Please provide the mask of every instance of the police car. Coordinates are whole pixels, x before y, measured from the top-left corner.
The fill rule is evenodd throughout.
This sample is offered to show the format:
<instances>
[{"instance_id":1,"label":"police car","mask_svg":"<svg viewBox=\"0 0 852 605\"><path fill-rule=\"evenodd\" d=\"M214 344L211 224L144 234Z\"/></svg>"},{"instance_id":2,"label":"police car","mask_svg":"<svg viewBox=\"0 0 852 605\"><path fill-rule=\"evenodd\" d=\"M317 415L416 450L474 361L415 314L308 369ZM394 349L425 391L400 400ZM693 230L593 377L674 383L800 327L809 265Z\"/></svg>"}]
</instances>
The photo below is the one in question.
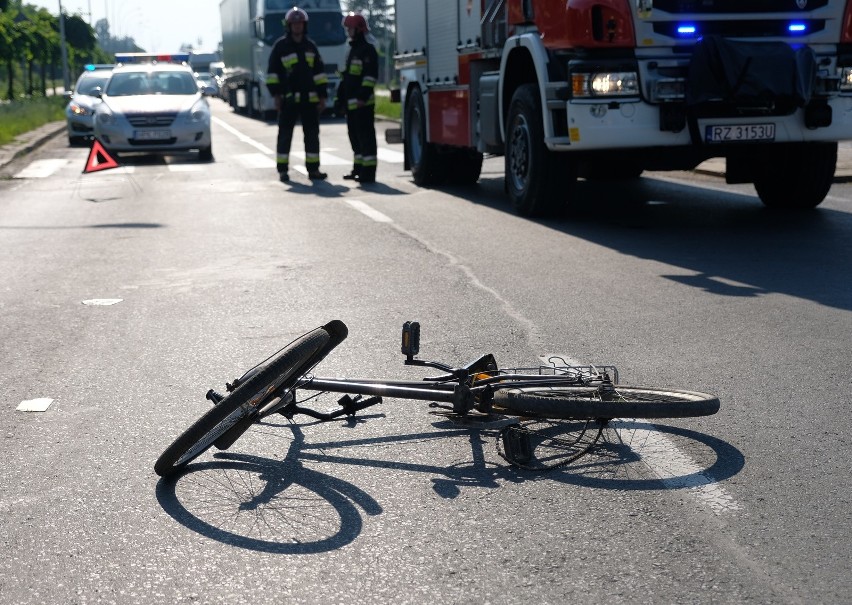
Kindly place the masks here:
<instances>
[{"instance_id":1,"label":"police car","mask_svg":"<svg viewBox=\"0 0 852 605\"><path fill-rule=\"evenodd\" d=\"M189 55L154 55L138 53L116 54L116 66L100 95L101 103L97 105L94 123L94 135L109 152L153 152L164 153L197 150L201 161L212 161L211 122L210 109L188 64Z\"/></svg>"},{"instance_id":2,"label":"police car","mask_svg":"<svg viewBox=\"0 0 852 605\"><path fill-rule=\"evenodd\" d=\"M113 64L88 64L77 80L72 92L67 94L69 101L65 109L69 145L73 146L86 143L92 137L93 132L95 108L100 102L97 96L99 89L103 90L114 66Z\"/></svg>"}]
</instances>

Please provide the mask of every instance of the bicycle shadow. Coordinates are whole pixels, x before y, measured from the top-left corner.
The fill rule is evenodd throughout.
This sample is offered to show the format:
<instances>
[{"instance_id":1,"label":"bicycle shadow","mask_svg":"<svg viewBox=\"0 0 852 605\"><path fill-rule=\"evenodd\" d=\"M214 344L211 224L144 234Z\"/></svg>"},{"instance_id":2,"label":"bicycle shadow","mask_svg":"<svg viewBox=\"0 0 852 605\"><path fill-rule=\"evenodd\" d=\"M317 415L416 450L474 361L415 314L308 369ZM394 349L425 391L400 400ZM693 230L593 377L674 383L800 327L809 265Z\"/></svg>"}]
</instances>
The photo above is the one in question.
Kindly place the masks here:
<instances>
[{"instance_id":1,"label":"bicycle shadow","mask_svg":"<svg viewBox=\"0 0 852 605\"><path fill-rule=\"evenodd\" d=\"M312 554L339 549L355 540L361 532L363 523L358 507L370 516L381 514L382 508L370 495L352 484L307 468L297 461L284 462L250 455L224 453L215 453L215 460L189 466L187 472L174 480L163 479L157 484L156 497L163 510L180 524L211 539L240 548L275 554Z\"/></svg>"},{"instance_id":2,"label":"bicycle shadow","mask_svg":"<svg viewBox=\"0 0 852 605\"><path fill-rule=\"evenodd\" d=\"M717 484L738 475L745 465L745 456L734 445L707 434L684 428L633 420L616 420L604 432L602 438L589 453L572 464L562 468L553 478L568 484L591 488L623 491L688 489Z\"/></svg>"},{"instance_id":3,"label":"bicycle shadow","mask_svg":"<svg viewBox=\"0 0 852 605\"><path fill-rule=\"evenodd\" d=\"M530 481L554 481L583 488L617 490L680 490L712 486L739 473L746 461L738 448L712 436L682 428L631 421L618 421L604 431L604 437L590 452L570 465L546 472L527 471L507 464L488 443L496 443L498 430L458 426L443 420L433 423L436 431L306 443L301 428L320 423L291 424L264 422L266 428L292 427L294 438L283 460L221 452L211 461L193 464L176 480L160 480L155 493L164 511L182 525L211 539L241 548L279 554L313 554L338 549L354 541L363 530L363 514L376 517L384 510L374 497L350 482L310 468L304 463L331 464L365 469L402 471L431 477L433 491L441 497L452 501L466 488L502 489L506 484ZM349 453L353 450L375 453L382 446L392 446L397 453L400 445L416 446L453 437L467 437L472 453L465 461L445 464L370 457ZM362 417L345 421L352 428L371 417ZM667 441L677 440L674 451Z\"/></svg>"}]
</instances>

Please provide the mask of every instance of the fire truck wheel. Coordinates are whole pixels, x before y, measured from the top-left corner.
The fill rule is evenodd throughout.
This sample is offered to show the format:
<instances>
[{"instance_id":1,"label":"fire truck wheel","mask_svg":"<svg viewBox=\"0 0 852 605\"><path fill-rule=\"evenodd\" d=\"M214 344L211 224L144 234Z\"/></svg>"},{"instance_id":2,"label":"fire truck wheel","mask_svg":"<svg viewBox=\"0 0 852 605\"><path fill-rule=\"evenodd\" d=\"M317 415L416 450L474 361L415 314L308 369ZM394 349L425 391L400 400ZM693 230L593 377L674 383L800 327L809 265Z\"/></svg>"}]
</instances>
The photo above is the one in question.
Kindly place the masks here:
<instances>
[{"instance_id":1,"label":"fire truck wheel","mask_svg":"<svg viewBox=\"0 0 852 605\"><path fill-rule=\"evenodd\" d=\"M422 92L415 87L408 96L405 111L405 135L404 139L405 147L405 152L408 158L411 171L415 184L422 187L439 184L441 174L441 158L434 144L428 143L426 127L426 115Z\"/></svg>"},{"instance_id":2,"label":"fire truck wheel","mask_svg":"<svg viewBox=\"0 0 852 605\"><path fill-rule=\"evenodd\" d=\"M521 216L538 216L555 214L564 208L567 196L576 178L576 167L573 163L559 160L568 155L549 152L544 143L541 102L537 84L523 84L515 91L509 109L506 134L505 169L506 187L515 209Z\"/></svg>"},{"instance_id":3,"label":"fire truck wheel","mask_svg":"<svg viewBox=\"0 0 852 605\"><path fill-rule=\"evenodd\" d=\"M837 154L837 142L833 143L811 143L777 146L755 160L754 186L763 204L769 208L790 209L808 209L816 207L824 200L832 184L836 166Z\"/></svg>"}]
</instances>

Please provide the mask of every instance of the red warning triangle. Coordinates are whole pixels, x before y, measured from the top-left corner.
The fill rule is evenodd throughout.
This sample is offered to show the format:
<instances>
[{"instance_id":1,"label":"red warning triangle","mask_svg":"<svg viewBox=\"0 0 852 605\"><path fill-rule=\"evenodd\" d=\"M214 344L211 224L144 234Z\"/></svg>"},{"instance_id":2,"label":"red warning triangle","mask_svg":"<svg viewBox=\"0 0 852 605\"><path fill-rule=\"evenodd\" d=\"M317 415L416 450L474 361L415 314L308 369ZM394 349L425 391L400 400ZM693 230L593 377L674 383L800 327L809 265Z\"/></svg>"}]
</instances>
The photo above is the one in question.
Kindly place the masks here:
<instances>
[{"instance_id":1,"label":"red warning triangle","mask_svg":"<svg viewBox=\"0 0 852 605\"><path fill-rule=\"evenodd\" d=\"M90 153L85 167L82 173L89 173L107 169L119 167L118 162L109 154L98 140L94 139Z\"/></svg>"}]
</instances>

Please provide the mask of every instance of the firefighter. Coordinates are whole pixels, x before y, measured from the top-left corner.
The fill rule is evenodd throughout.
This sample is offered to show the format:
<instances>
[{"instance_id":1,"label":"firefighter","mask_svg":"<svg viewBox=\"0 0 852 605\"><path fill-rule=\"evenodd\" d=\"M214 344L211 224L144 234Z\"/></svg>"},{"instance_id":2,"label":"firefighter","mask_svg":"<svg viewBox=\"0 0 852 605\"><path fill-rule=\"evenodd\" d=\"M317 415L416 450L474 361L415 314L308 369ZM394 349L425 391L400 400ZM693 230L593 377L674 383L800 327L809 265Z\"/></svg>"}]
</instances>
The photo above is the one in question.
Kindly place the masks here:
<instances>
[{"instance_id":1,"label":"firefighter","mask_svg":"<svg viewBox=\"0 0 852 605\"><path fill-rule=\"evenodd\" d=\"M285 20L286 34L276 41L270 55L266 84L278 110L277 165L280 181L288 181L289 155L295 122L300 119L303 132L308 177L313 180L323 180L328 176L320 170L319 117L326 107L328 78L317 46L307 35L308 14L302 8L294 7L286 13Z\"/></svg>"},{"instance_id":2,"label":"firefighter","mask_svg":"<svg viewBox=\"0 0 852 605\"><path fill-rule=\"evenodd\" d=\"M377 163L377 146L374 122L375 106L374 92L378 74L378 57L366 19L362 14L350 13L343 20L343 25L350 39L350 48L348 52L342 77L341 87L338 91L339 102L345 107L348 134L354 155L353 170L343 178L364 183L375 183Z\"/></svg>"}]
</instances>

